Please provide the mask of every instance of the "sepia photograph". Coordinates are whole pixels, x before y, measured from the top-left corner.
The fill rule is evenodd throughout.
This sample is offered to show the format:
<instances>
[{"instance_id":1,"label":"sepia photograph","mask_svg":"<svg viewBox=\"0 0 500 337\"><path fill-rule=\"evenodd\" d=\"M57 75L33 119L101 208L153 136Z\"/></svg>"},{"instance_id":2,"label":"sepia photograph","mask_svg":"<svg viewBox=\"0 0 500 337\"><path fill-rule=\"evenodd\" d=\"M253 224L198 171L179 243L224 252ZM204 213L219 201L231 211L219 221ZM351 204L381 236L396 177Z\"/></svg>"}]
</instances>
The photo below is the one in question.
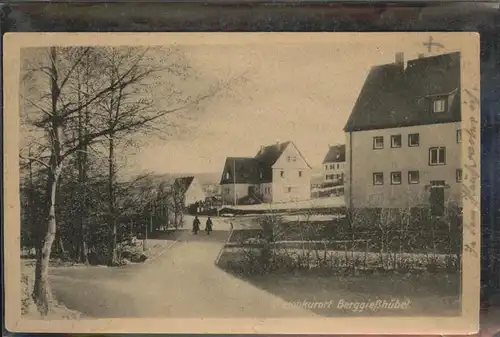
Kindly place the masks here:
<instances>
[{"instance_id":1,"label":"sepia photograph","mask_svg":"<svg viewBox=\"0 0 500 337\"><path fill-rule=\"evenodd\" d=\"M14 331L97 332L410 333L472 333L478 330L479 291L480 175L479 36L474 33L87 33L30 34L12 33L4 38L4 207L5 287L8 329Z\"/></svg>"}]
</instances>

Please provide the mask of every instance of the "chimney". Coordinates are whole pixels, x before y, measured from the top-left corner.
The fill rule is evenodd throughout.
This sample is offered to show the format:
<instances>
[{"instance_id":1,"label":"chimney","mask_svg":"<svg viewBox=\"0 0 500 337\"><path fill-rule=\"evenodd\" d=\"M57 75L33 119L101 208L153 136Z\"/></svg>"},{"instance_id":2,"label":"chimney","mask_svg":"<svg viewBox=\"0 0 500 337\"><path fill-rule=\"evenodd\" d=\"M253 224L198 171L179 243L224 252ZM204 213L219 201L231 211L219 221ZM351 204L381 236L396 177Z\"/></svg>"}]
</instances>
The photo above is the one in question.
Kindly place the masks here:
<instances>
[{"instance_id":1,"label":"chimney","mask_svg":"<svg viewBox=\"0 0 500 337\"><path fill-rule=\"evenodd\" d=\"M421 59L425 57L426 56L422 53L419 53L418 55L418 59Z\"/></svg>"},{"instance_id":2,"label":"chimney","mask_svg":"<svg viewBox=\"0 0 500 337\"><path fill-rule=\"evenodd\" d=\"M395 55L395 64L400 65L403 69L404 67L404 53L402 52L397 52Z\"/></svg>"}]
</instances>

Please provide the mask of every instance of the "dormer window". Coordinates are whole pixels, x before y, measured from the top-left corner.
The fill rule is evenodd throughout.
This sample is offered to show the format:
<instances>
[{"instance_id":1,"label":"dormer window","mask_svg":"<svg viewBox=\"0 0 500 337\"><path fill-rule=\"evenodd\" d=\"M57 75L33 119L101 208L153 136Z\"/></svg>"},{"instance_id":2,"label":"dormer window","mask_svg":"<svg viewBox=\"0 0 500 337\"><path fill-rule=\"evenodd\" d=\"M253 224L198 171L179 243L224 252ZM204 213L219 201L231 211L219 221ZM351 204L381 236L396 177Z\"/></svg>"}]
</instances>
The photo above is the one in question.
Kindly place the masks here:
<instances>
[{"instance_id":1,"label":"dormer window","mask_svg":"<svg viewBox=\"0 0 500 337\"><path fill-rule=\"evenodd\" d=\"M443 98L438 98L440 99L435 99L433 102L433 112L436 113L441 113L445 112L446 108L446 100Z\"/></svg>"},{"instance_id":2,"label":"dormer window","mask_svg":"<svg viewBox=\"0 0 500 337\"><path fill-rule=\"evenodd\" d=\"M226 172L226 179L229 179L230 177L230 176L229 172Z\"/></svg>"}]
</instances>

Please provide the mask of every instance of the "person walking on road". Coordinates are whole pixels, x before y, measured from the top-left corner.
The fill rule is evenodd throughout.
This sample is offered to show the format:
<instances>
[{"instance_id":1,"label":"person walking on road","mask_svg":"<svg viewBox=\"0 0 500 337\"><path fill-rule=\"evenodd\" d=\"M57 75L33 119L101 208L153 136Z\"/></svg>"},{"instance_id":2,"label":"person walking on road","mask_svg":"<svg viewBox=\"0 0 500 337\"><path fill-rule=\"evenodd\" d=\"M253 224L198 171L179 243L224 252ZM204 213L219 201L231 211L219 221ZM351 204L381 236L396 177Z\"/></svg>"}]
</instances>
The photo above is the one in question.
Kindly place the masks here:
<instances>
[{"instance_id":1,"label":"person walking on road","mask_svg":"<svg viewBox=\"0 0 500 337\"><path fill-rule=\"evenodd\" d=\"M193 232L196 236L197 235L200 228L200 222L197 216L195 216L195 219L193 221Z\"/></svg>"},{"instance_id":2,"label":"person walking on road","mask_svg":"<svg viewBox=\"0 0 500 337\"><path fill-rule=\"evenodd\" d=\"M212 221L210 217L209 216L206 222L206 224L205 231L206 231L209 236L213 228L213 224Z\"/></svg>"}]
</instances>

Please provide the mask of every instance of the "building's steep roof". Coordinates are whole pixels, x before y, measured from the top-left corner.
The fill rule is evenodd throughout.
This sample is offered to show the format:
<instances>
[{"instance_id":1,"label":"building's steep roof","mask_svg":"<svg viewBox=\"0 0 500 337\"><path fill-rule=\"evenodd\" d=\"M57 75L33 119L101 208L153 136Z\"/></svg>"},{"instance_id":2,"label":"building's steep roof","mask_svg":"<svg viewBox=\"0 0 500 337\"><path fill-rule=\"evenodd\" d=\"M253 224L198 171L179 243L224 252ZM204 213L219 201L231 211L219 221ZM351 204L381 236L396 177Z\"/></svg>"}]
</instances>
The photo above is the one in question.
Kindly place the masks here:
<instances>
[{"instance_id":1,"label":"building's steep roof","mask_svg":"<svg viewBox=\"0 0 500 337\"><path fill-rule=\"evenodd\" d=\"M323 161L323 164L327 163L338 162L345 162L345 145L343 144L341 145L336 145L330 146L328 151Z\"/></svg>"},{"instance_id":2,"label":"building's steep roof","mask_svg":"<svg viewBox=\"0 0 500 337\"><path fill-rule=\"evenodd\" d=\"M262 147L254 158L264 167L272 167L275 163L280 157L291 142L288 141L283 143L279 143Z\"/></svg>"},{"instance_id":3,"label":"building's steep roof","mask_svg":"<svg viewBox=\"0 0 500 337\"><path fill-rule=\"evenodd\" d=\"M185 193L191 184L194 179L194 176L190 176L186 177L180 177L174 180L174 187L178 188L181 193Z\"/></svg>"},{"instance_id":4,"label":"building's steep roof","mask_svg":"<svg viewBox=\"0 0 500 337\"><path fill-rule=\"evenodd\" d=\"M268 183L272 182L272 167L281 156L287 147L293 142L287 141L288 142L278 143L271 145L261 147L261 148L255 157L231 157L227 158L222 175L220 184L229 184L236 183L251 184ZM299 150L299 155L302 156Z\"/></svg>"},{"instance_id":5,"label":"building's steep roof","mask_svg":"<svg viewBox=\"0 0 500 337\"><path fill-rule=\"evenodd\" d=\"M259 183L260 179L260 171L259 164L254 158L248 157L227 157L222 174L220 184L240 184L242 183L255 184Z\"/></svg>"},{"instance_id":6,"label":"building's steep roof","mask_svg":"<svg viewBox=\"0 0 500 337\"><path fill-rule=\"evenodd\" d=\"M287 141L288 142L278 143L271 145L261 147L261 148L254 158L258 164L260 171L260 183L268 183L272 182L272 167L281 156L287 147L291 142Z\"/></svg>"},{"instance_id":7,"label":"building's steep roof","mask_svg":"<svg viewBox=\"0 0 500 337\"><path fill-rule=\"evenodd\" d=\"M417 125L422 125L461 121L460 98L460 52L452 53L429 57L424 57L408 61L405 69L403 65L395 64L389 64L372 67L366 79L357 101L345 126L344 131L348 132L366 130L390 128ZM432 97L441 96L448 99L449 107L448 112L439 114L432 113Z\"/></svg>"}]
</instances>

